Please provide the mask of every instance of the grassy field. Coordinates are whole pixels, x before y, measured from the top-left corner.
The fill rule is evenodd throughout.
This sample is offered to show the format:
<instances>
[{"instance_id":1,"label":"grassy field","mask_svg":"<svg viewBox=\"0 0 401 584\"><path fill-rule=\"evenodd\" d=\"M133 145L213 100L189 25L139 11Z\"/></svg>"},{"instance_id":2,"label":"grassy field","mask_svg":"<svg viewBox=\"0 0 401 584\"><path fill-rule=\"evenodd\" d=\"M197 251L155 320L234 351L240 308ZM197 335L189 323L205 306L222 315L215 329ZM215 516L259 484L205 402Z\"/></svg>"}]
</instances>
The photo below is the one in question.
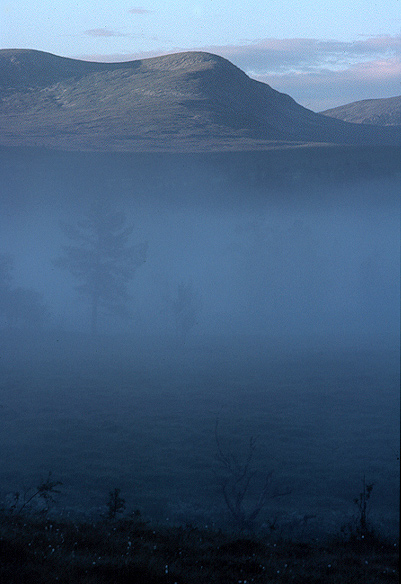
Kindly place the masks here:
<instances>
[{"instance_id":1,"label":"grassy field","mask_svg":"<svg viewBox=\"0 0 401 584\"><path fill-rule=\"evenodd\" d=\"M333 532L353 517L363 477L374 484L371 503L371 518L384 534L398 533L399 466L398 462L399 426L398 357L396 351L350 350L318 350L273 346L261 338L223 341L201 339L179 350L171 342L157 343L152 338L140 344L128 339L99 339L95 346L79 335L56 335L35 338L8 337L1 358L0 415L0 497L7 507L14 491L27 492L50 473L64 484L52 511L63 516L99 517L104 513L108 491L119 487L129 510L139 509L146 518L172 525L190 523L199 527L232 528L232 518L221 492L226 471L219 461L214 427L218 419L221 448L243 462L247 455L250 436L256 438L251 468L254 475L243 503L251 509L260 494L267 473L273 472L266 501L257 521L257 529L264 529L274 521L280 534L301 537Z\"/></svg>"}]
</instances>

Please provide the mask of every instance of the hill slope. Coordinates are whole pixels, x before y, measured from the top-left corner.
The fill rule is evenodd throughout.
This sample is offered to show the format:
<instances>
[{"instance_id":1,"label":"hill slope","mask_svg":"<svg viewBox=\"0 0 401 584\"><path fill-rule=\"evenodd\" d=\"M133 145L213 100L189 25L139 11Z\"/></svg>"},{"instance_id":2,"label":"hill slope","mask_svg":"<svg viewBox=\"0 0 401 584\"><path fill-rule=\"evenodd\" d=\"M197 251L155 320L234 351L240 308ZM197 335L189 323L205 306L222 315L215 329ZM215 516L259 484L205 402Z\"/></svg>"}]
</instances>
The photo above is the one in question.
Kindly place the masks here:
<instances>
[{"instance_id":1,"label":"hill slope","mask_svg":"<svg viewBox=\"0 0 401 584\"><path fill-rule=\"evenodd\" d=\"M353 123L359 123L383 126L388 126L401 125L401 96L389 98L364 100L355 102L321 112L323 114L341 120Z\"/></svg>"},{"instance_id":2,"label":"hill slope","mask_svg":"<svg viewBox=\"0 0 401 584\"><path fill-rule=\"evenodd\" d=\"M258 149L286 144L312 143L363 144L392 144L398 142L398 132L393 128L380 129L348 124L313 112L299 105L290 97L274 90L269 86L251 79L242 71L225 59L208 53L190 52L122 63L95 63L63 58L33 50L1 50L0 58L0 145L32 145L77 150L126 151L186 151Z\"/></svg>"}]
</instances>

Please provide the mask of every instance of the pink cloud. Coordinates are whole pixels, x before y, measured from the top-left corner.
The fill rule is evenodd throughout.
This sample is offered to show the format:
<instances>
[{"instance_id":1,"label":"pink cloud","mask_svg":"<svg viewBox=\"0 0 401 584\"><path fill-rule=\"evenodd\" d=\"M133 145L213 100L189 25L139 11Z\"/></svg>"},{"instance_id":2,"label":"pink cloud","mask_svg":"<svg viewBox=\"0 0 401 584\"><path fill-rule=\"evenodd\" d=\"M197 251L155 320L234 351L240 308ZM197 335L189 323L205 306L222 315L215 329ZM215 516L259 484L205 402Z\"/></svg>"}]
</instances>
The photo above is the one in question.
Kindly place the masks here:
<instances>
[{"instance_id":1,"label":"pink cloud","mask_svg":"<svg viewBox=\"0 0 401 584\"><path fill-rule=\"evenodd\" d=\"M152 13L153 11L139 7L135 7L128 10L128 12L132 14L142 15Z\"/></svg>"},{"instance_id":2,"label":"pink cloud","mask_svg":"<svg viewBox=\"0 0 401 584\"><path fill-rule=\"evenodd\" d=\"M245 70L261 74L270 71L275 72L293 69L306 70L326 67L329 62L337 67L346 67L351 63L364 60L393 57L400 49L400 37L379 36L353 42L345 42L341 41L298 38L290 39L261 39L252 43L244 45L211 46L206 49L233 60L239 66Z\"/></svg>"},{"instance_id":3,"label":"pink cloud","mask_svg":"<svg viewBox=\"0 0 401 584\"><path fill-rule=\"evenodd\" d=\"M115 37L128 36L116 31L115 31L105 28L100 28L96 29L91 29L84 31L84 35L85 34L89 36L100 37Z\"/></svg>"},{"instance_id":4,"label":"pink cloud","mask_svg":"<svg viewBox=\"0 0 401 584\"><path fill-rule=\"evenodd\" d=\"M359 63L352 68L354 74L361 79L381 80L385 81L386 80L393 79L395 82L397 79L401 86L401 63L398 59L394 58L393 59L381 60Z\"/></svg>"},{"instance_id":5,"label":"pink cloud","mask_svg":"<svg viewBox=\"0 0 401 584\"><path fill-rule=\"evenodd\" d=\"M325 69L295 73L271 73L257 76L256 79L268 84L278 91L288 94L301 104L315 111L320 111L348 103L365 99L390 97L400 95L401 64L395 59L394 60L384 61L379 60L355 64L346 69L336 71Z\"/></svg>"},{"instance_id":6,"label":"pink cloud","mask_svg":"<svg viewBox=\"0 0 401 584\"><path fill-rule=\"evenodd\" d=\"M368 37L363 41L359 41L354 44L375 51L379 50L386 51L395 51L399 53L401 50L401 38L397 36L384 35L380 35L373 37Z\"/></svg>"}]
</instances>

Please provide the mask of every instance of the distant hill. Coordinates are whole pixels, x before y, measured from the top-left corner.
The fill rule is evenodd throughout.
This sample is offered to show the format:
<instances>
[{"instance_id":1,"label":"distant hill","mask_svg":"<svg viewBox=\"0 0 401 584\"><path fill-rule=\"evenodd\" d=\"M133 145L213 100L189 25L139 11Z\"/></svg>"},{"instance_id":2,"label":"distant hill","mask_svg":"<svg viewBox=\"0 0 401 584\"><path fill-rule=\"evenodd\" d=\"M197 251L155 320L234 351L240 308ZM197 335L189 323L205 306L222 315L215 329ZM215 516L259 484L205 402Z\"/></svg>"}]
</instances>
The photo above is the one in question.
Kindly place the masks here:
<instances>
[{"instance_id":1,"label":"distant hill","mask_svg":"<svg viewBox=\"0 0 401 584\"><path fill-rule=\"evenodd\" d=\"M323 114L341 120L352 123L367 124L383 126L401 126L401 96L379 99L370 99L355 102L321 112Z\"/></svg>"},{"instance_id":2,"label":"distant hill","mask_svg":"<svg viewBox=\"0 0 401 584\"><path fill-rule=\"evenodd\" d=\"M394 144L399 142L399 129L351 124L315 113L299 105L289 96L276 91L266 84L253 80L227 60L212 54L200 52L186 52L148 59L118 63L94 63L65 58L34 50L7 50L0 50L0 146L37 146L68 150L107 151L195 151L250 150L309 144Z\"/></svg>"}]
</instances>

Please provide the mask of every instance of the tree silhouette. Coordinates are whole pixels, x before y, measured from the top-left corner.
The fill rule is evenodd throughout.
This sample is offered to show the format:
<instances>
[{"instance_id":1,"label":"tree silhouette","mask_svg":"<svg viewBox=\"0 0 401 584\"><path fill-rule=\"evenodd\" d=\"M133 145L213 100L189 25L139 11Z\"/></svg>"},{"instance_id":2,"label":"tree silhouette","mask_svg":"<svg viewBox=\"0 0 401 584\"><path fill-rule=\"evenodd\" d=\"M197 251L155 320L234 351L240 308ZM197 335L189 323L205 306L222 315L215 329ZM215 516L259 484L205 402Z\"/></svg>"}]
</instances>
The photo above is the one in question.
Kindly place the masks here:
<instances>
[{"instance_id":1,"label":"tree silhouette","mask_svg":"<svg viewBox=\"0 0 401 584\"><path fill-rule=\"evenodd\" d=\"M54 264L58 267L68 270L78 282L76 288L80 295L90 303L90 330L93 335L97 334L99 310L103 310L124 317L129 315L128 304L130 297L128 291L128 283L133 277L136 271L146 260L147 244L129 245L129 240L135 226L126 224L126 217L124 213L115 209L111 205L104 203L95 203L84 218L75 225L62 223L62 229L70 241L70 245L63 246L64 256L55 260Z\"/></svg>"}]
</instances>

